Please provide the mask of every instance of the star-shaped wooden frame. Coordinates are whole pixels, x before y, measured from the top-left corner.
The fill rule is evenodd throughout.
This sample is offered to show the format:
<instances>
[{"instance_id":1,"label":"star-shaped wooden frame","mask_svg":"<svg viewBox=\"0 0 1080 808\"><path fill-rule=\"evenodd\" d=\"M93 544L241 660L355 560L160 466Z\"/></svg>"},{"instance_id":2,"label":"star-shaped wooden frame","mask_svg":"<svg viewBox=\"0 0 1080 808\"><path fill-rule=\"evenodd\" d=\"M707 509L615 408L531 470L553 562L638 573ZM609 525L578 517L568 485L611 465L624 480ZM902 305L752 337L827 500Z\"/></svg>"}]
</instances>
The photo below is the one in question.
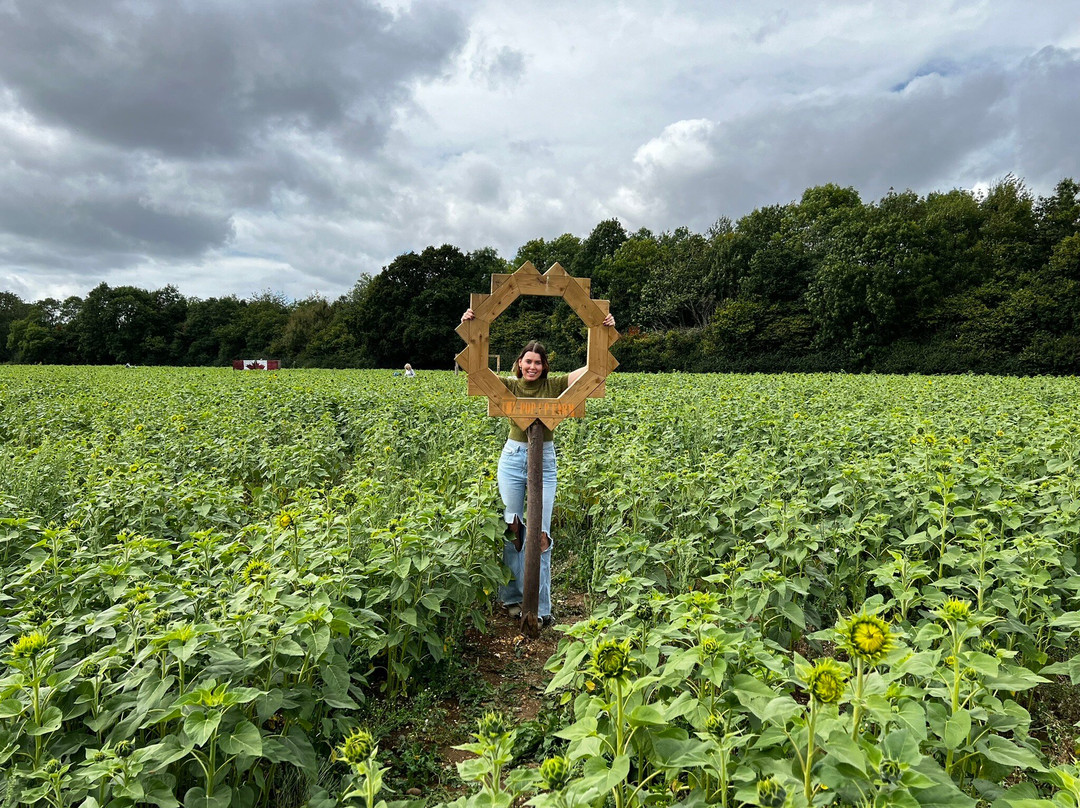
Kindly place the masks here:
<instances>
[{"instance_id":1,"label":"star-shaped wooden frame","mask_svg":"<svg viewBox=\"0 0 1080 808\"><path fill-rule=\"evenodd\" d=\"M585 413L585 399L604 397L606 376L620 364L609 351L620 335L614 328L602 325L609 311L609 301L592 299L590 295L591 280L571 276L556 262L542 275L529 260L511 274L492 274L490 294L472 294L470 301L475 319L462 322L456 330L468 346L455 357L468 376L468 395L488 397L488 416L507 416L525 431L537 418L551 430L566 417L582 417ZM521 295L563 297L588 328L587 369L558 399L517 398L488 366L490 324Z\"/></svg>"}]
</instances>

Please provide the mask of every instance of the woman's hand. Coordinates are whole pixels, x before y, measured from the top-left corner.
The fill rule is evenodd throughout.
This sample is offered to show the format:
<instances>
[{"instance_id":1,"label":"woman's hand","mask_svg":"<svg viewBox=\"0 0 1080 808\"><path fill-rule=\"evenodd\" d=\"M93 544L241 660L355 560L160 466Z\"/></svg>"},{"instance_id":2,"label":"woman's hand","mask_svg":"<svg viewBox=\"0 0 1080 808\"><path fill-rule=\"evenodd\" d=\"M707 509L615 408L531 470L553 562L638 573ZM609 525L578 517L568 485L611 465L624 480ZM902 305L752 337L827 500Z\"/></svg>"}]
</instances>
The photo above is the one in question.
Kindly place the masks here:
<instances>
[{"instance_id":1,"label":"woman's hand","mask_svg":"<svg viewBox=\"0 0 1080 808\"><path fill-rule=\"evenodd\" d=\"M462 314L461 318L461 322L463 322L474 319L475 315L471 307Z\"/></svg>"},{"instance_id":2,"label":"woman's hand","mask_svg":"<svg viewBox=\"0 0 1080 808\"><path fill-rule=\"evenodd\" d=\"M613 315L609 313L604 320L602 324L609 327L615 327L615 321Z\"/></svg>"}]
</instances>

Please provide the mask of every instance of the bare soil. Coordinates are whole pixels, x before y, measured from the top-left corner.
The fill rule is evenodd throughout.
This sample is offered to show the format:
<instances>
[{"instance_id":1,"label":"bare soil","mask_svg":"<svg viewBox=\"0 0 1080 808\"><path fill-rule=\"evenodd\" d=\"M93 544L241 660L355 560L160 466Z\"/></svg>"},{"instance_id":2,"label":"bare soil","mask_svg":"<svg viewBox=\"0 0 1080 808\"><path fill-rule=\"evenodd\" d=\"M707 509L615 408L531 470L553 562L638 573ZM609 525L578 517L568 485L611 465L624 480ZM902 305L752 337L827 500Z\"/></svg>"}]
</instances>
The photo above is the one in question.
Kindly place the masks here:
<instances>
[{"instance_id":1,"label":"bare soil","mask_svg":"<svg viewBox=\"0 0 1080 808\"><path fill-rule=\"evenodd\" d=\"M518 724L537 718L543 706L543 694L553 674L545 670L545 665L558 646L562 633L556 626L573 624L587 617L585 598L581 593L568 593L555 605L556 627L541 629L539 637L529 638L522 630L520 620L511 618L501 607L496 607L483 633L472 628L467 632L461 652L464 663L473 667L489 686L494 698L484 709L502 712ZM475 716L448 701L444 706L449 724L459 723L450 734L462 736L461 744L475 728ZM440 757L450 766L472 755L448 746L440 748Z\"/></svg>"}]
</instances>

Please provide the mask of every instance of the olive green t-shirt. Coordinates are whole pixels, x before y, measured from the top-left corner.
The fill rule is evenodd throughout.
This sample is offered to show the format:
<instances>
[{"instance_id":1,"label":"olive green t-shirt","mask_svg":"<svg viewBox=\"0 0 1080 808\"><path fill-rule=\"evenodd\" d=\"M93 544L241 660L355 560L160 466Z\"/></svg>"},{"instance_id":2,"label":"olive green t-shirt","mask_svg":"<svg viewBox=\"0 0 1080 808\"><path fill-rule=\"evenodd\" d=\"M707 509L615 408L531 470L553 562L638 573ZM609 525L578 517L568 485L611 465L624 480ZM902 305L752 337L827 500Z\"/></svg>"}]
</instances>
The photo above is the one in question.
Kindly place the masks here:
<instances>
[{"instance_id":1,"label":"olive green t-shirt","mask_svg":"<svg viewBox=\"0 0 1080 808\"><path fill-rule=\"evenodd\" d=\"M533 382L527 382L522 379L514 378L500 377L505 386L518 398L530 397L535 398L557 398L569 388L568 376L549 376ZM509 439L527 443L527 434L511 420ZM553 432L545 426L543 430L545 442L553 440Z\"/></svg>"}]
</instances>

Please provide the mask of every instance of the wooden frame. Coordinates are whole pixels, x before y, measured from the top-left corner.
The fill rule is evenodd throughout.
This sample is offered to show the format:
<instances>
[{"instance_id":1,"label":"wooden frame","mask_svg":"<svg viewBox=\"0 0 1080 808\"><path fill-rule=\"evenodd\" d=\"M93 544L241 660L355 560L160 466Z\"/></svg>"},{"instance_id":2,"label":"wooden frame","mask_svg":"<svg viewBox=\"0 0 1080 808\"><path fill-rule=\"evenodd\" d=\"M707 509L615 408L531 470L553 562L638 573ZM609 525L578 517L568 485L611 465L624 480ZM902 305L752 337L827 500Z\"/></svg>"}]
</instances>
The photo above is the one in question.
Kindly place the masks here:
<instances>
[{"instance_id":1,"label":"wooden frame","mask_svg":"<svg viewBox=\"0 0 1080 808\"><path fill-rule=\"evenodd\" d=\"M524 430L537 419L551 430L566 417L582 417L585 413L585 399L604 397L606 376L619 365L609 349L620 337L615 328L602 325L609 311L609 301L592 299L590 295L591 280L571 276L556 262L542 275L529 260L513 274L492 274L490 294L471 294L470 303L475 319L462 322L456 330L468 346L456 356L456 361L468 374L468 396L488 396L488 415L508 417ZM488 366L490 324L521 295L562 297L588 327L587 371L557 399L517 398Z\"/></svg>"}]
</instances>

